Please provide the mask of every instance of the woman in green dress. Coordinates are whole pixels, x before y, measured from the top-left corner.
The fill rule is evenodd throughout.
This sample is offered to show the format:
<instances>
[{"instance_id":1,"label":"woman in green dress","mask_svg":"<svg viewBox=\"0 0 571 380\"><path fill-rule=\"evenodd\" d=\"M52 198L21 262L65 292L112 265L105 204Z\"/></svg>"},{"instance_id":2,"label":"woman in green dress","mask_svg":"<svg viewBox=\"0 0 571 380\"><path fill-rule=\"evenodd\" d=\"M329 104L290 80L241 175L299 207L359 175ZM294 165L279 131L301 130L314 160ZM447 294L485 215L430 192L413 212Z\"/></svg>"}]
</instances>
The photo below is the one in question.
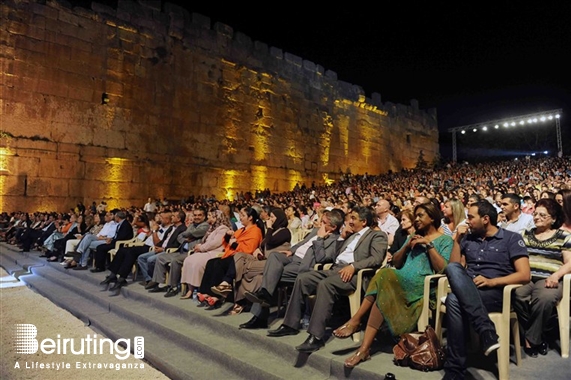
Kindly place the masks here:
<instances>
[{"instance_id":1,"label":"woman in green dress","mask_svg":"<svg viewBox=\"0 0 571 380\"><path fill-rule=\"evenodd\" d=\"M424 276L442 272L446 266L452 251L453 241L451 237L445 235L438 231L442 217L440 212L432 203L417 205L414 212L415 218L414 223L416 230L416 234L408 238L400 249L393 257L392 262L396 269L386 268L379 270L372 279L360 308L356 314L345 324L333 332L335 336L341 338L350 337L358 328L362 318L370 309L370 314L362 343L358 351L345 361L345 366L351 368L370 358L370 348L379 329L384 322L393 335L397 336L415 329L422 308Z\"/></svg>"}]
</instances>

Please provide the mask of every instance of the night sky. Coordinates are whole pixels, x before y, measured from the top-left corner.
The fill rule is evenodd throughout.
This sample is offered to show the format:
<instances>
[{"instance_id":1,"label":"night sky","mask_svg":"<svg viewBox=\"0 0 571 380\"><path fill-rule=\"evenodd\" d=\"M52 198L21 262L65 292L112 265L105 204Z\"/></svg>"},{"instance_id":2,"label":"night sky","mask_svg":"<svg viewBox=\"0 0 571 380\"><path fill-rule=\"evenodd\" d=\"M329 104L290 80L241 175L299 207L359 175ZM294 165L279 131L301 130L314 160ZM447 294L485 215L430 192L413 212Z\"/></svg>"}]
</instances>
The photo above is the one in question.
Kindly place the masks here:
<instances>
[{"instance_id":1,"label":"night sky","mask_svg":"<svg viewBox=\"0 0 571 380\"><path fill-rule=\"evenodd\" d=\"M374 91L380 93L383 102L410 104L410 99L418 99L421 109L437 107L442 144L448 144L447 128L541 111L562 108L564 113L561 123L565 136L570 125L565 114L571 109L571 2L541 2L502 1L470 3L430 2L391 2L363 3L344 2L318 7L313 4L298 2L267 3L264 7L237 1L229 5L216 2L172 1L193 12L209 17L212 22L221 22L257 40L311 61L337 73L339 79L362 87L369 98Z\"/></svg>"}]
</instances>

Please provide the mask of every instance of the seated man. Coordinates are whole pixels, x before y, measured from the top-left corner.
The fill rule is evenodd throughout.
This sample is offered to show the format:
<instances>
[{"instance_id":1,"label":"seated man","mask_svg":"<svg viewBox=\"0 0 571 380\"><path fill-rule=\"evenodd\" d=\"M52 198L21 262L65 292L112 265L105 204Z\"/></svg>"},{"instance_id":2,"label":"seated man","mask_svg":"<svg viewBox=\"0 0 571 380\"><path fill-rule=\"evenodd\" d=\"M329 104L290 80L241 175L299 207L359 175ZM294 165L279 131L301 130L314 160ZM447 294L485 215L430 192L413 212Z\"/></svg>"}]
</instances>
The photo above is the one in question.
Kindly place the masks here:
<instances>
[{"instance_id":1,"label":"seated man","mask_svg":"<svg viewBox=\"0 0 571 380\"><path fill-rule=\"evenodd\" d=\"M105 213L105 223L103 227L97 235L89 234L83 236L76 248L77 256L75 260L79 268L86 270L89 259L90 250L94 249L98 246L106 243L107 239L111 239L115 236L117 228L117 224L114 219L114 215L110 212Z\"/></svg>"},{"instance_id":2,"label":"seated man","mask_svg":"<svg viewBox=\"0 0 571 380\"><path fill-rule=\"evenodd\" d=\"M341 210L335 209L323 214L320 228L314 228L304 239L287 251L271 252L264 267L261 288L257 293L246 292L245 295L248 300L254 303L251 310L254 315L250 321L240 325L240 328L250 329L261 328L267 328L267 321L269 314L269 308L274 292L280 281L294 282L298 274L311 270L315 263L333 262L333 258L336 250L336 243L339 237L339 233L344 221L344 214Z\"/></svg>"},{"instance_id":3,"label":"seated man","mask_svg":"<svg viewBox=\"0 0 571 380\"><path fill-rule=\"evenodd\" d=\"M339 295L348 295L355 291L357 280L357 272L362 269L379 267L384 259L388 245L386 232L372 230L374 223L373 211L369 208L363 207L357 207L351 213L349 222L345 229L346 236L350 234L344 241L338 243L338 247L335 257L335 264L328 270L309 271L301 274L297 277L283 323L278 329L268 331L268 336L277 337L288 335L296 335L299 331L301 318L305 309L305 298L316 293L316 301L311 316L308 328L309 336L304 343L296 348L300 352L313 352L324 346L323 338L325 334L326 324L331 314L335 299Z\"/></svg>"},{"instance_id":4,"label":"seated man","mask_svg":"<svg viewBox=\"0 0 571 380\"><path fill-rule=\"evenodd\" d=\"M157 253L164 252L171 236L175 229L172 223L172 213L169 211L163 211L160 215L161 224L150 227L153 231L153 237L155 244L155 251L149 251L138 256L137 261L140 271L145 279L140 284L146 287L149 283L151 281L153 272L149 270L150 266L154 271L154 267Z\"/></svg>"},{"instance_id":5,"label":"seated man","mask_svg":"<svg viewBox=\"0 0 571 380\"><path fill-rule=\"evenodd\" d=\"M119 210L115 212L114 219L117 224L115 235L111 238L107 238L104 244L98 245L94 256L95 268L89 270L94 273L105 271L105 267L108 260L108 252L115 247L117 241L133 240L134 232L131 224L127 219L127 212Z\"/></svg>"},{"instance_id":6,"label":"seated man","mask_svg":"<svg viewBox=\"0 0 571 380\"><path fill-rule=\"evenodd\" d=\"M447 356L444 379L464 379L466 367L466 347L465 340L466 332L469 327L465 322L469 322L481 339L481 343L485 356L499 348L498 337L493 323L487 313L501 311L503 299L503 286L510 284L524 284L530 282L530 268L527 249L521 236L517 233L497 227L497 212L493 205L484 200L474 204L468 209L467 224L459 226L449 264L445 270L452 291L446 299L447 341ZM468 228L472 231L467 234Z\"/></svg>"},{"instance_id":7,"label":"seated man","mask_svg":"<svg viewBox=\"0 0 571 380\"><path fill-rule=\"evenodd\" d=\"M169 285L162 286L166 279L167 266L175 260L182 257L182 261L187 255L187 246L193 247L208 230L209 226L205 219L205 209L194 210L194 222L189 225L188 230L185 225L186 213L183 211L173 214L173 219L175 230L169 241L172 246L167 245L165 249L180 247L176 252L162 252L157 254L153 274L152 280L149 284L150 292L161 292L166 291L165 297L171 297L179 293L178 283L180 282L180 273L175 279L169 278ZM183 242L179 247L180 236L189 231L193 234L190 241Z\"/></svg>"}]
</instances>

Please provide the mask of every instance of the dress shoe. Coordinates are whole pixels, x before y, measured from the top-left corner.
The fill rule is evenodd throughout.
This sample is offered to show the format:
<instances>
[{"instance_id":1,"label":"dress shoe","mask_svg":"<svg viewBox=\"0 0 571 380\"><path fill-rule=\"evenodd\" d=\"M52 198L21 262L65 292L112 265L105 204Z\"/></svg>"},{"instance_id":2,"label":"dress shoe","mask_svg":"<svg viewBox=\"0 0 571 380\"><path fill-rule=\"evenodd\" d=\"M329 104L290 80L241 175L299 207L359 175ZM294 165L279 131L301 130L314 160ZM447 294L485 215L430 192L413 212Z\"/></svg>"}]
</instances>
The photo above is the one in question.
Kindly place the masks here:
<instances>
[{"instance_id":1,"label":"dress shoe","mask_svg":"<svg viewBox=\"0 0 571 380\"><path fill-rule=\"evenodd\" d=\"M245 292L245 296L250 302L254 303L258 303L263 307L270 307L270 303L272 298L268 291L263 288L258 291L254 293L252 292Z\"/></svg>"},{"instance_id":2,"label":"dress shoe","mask_svg":"<svg viewBox=\"0 0 571 380\"><path fill-rule=\"evenodd\" d=\"M90 269L90 272L94 273L98 273L106 271L104 270L106 269L98 268L92 268L94 269Z\"/></svg>"},{"instance_id":3,"label":"dress shoe","mask_svg":"<svg viewBox=\"0 0 571 380\"><path fill-rule=\"evenodd\" d=\"M145 286L145 289L148 290L154 288L158 286L158 283L153 281L149 281Z\"/></svg>"},{"instance_id":4,"label":"dress shoe","mask_svg":"<svg viewBox=\"0 0 571 380\"><path fill-rule=\"evenodd\" d=\"M547 355L548 351L548 346L546 342L542 342L541 344L536 347L539 354L543 355L543 356Z\"/></svg>"},{"instance_id":5,"label":"dress shoe","mask_svg":"<svg viewBox=\"0 0 571 380\"><path fill-rule=\"evenodd\" d=\"M268 334L267 335L271 337L280 337L290 335L297 335L299 332L299 330L286 326L282 324L278 329L272 330L268 330Z\"/></svg>"},{"instance_id":6,"label":"dress shoe","mask_svg":"<svg viewBox=\"0 0 571 380\"><path fill-rule=\"evenodd\" d=\"M100 285L107 285L111 283L112 282L117 282L117 277L113 275L108 275L104 280L100 282Z\"/></svg>"},{"instance_id":7,"label":"dress shoe","mask_svg":"<svg viewBox=\"0 0 571 380\"><path fill-rule=\"evenodd\" d=\"M170 289L169 288L168 286L163 287L159 287L158 285L153 288L149 289L149 293L161 293L166 292Z\"/></svg>"},{"instance_id":8,"label":"dress shoe","mask_svg":"<svg viewBox=\"0 0 571 380\"><path fill-rule=\"evenodd\" d=\"M127 282L126 279L120 279L108 290L113 291L120 290L123 286L127 286Z\"/></svg>"},{"instance_id":9,"label":"dress shoe","mask_svg":"<svg viewBox=\"0 0 571 380\"><path fill-rule=\"evenodd\" d=\"M142 280L144 281L140 281L139 284L139 285L146 286L147 286L150 281Z\"/></svg>"},{"instance_id":10,"label":"dress shoe","mask_svg":"<svg viewBox=\"0 0 571 380\"><path fill-rule=\"evenodd\" d=\"M524 351L529 357L536 358L538 357L538 351L536 347L524 347Z\"/></svg>"},{"instance_id":11,"label":"dress shoe","mask_svg":"<svg viewBox=\"0 0 571 380\"><path fill-rule=\"evenodd\" d=\"M87 270L88 268L87 266L86 266L77 265L71 268L74 270Z\"/></svg>"},{"instance_id":12,"label":"dress shoe","mask_svg":"<svg viewBox=\"0 0 571 380\"><path fill-rule=\"evenodd\" d=\"M296 347L295 347L297 351L307 353L311 353L316 351L323 347L324 347L325 344L323 340L318 338L311 334L309 336L304 343Z\"/></svg>"},{"instance_id":13,"label":"dress shoe","mask_svg":"<svg viewBox=\"0 0 571 380\"><path fill-rule=\"evenodd\" d=\"M171 297L176 296L179 292L179 291L178 287L170 287L165 294L164 297Z\"/></svg>"},{"instance_id":14,"label":"dress shoe","mask_svg":"<svg viewBox=\"0 0 571 380\"><path fill-rule=\"evenodd\" d=\"M258 317L259 316L254 316L247 322L239 325L240 330L241 329L253 329L266 328L268 327L268 323L267 319L263 319Z\"/></svg>"}]
</instances>

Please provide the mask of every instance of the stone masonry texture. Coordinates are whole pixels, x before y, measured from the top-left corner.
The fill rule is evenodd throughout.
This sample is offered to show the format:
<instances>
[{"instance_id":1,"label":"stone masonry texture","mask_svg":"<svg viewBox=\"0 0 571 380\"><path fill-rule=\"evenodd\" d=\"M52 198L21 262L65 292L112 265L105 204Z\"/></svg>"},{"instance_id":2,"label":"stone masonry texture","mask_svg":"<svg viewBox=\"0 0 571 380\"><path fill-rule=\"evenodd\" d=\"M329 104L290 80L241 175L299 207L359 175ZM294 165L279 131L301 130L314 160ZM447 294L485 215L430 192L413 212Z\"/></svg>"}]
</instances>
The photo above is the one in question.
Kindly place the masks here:
<instances>
[{"instance_id":1,"label":"stone masonry texture","mask_svg":"<svg viewBox=\"0 0 571 380\"><path fill-rule=\"evenodd\" d=\"M438 134L436 110L420 110L415 100L409 105L382 103L380 93L368 98L360 86L341 81L333 71L235 31L230 26L218 23L212 25L209 18L167 3L158 9L153 2L118 1L117 9L93 2L90 9L74 7L63 1L4 0L0 4L0 210L66 210L80 201L106 200L111 207L143 204L148 197L180 199L194 193L233 198L236 192L268 188L272 191L290 191L297 182L321 184L346 172L375 174L415 167L421 151L425 161L430 162L438 156Z\"/></svg>"}]
</instances>

